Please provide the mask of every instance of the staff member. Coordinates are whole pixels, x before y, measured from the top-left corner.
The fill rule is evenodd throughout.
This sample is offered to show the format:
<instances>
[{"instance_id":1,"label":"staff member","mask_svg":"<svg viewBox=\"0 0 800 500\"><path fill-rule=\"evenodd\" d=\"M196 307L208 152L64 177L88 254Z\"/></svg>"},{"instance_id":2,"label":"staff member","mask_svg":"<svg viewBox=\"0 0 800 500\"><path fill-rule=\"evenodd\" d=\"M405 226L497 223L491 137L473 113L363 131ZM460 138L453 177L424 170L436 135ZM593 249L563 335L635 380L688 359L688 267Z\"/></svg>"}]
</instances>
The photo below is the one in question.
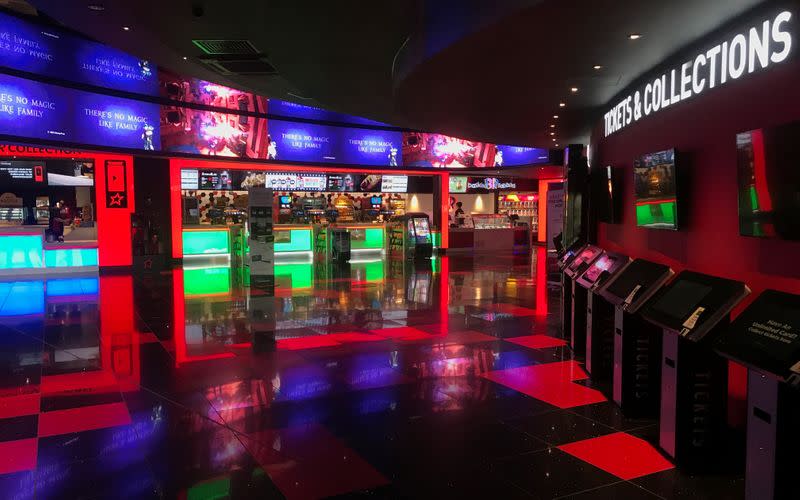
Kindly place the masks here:
<instances>
[{"instance_id":1,"label":"staff member","mask_svg":"<svg viewBox=\"0 0 800 500\"><path fill-rule=\"evenodd\" d=\"M63 200L59 200L54 207L51 208L51 214L49 222L49 229L53 239L60 242L64 242L64 228L66 223L68 223L71 218L71 212L69 208Z\"/></svg>"}]
</instances>

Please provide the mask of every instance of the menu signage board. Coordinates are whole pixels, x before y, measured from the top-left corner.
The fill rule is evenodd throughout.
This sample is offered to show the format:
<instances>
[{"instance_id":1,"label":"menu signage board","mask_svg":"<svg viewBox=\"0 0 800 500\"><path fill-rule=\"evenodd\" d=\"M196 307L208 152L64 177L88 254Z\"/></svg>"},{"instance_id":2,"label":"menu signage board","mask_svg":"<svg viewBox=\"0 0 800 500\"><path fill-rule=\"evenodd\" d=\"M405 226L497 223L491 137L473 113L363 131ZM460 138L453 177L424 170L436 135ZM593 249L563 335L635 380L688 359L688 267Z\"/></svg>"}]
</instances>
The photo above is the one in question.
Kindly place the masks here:
<instances>
[{"instance_id":1,"label":"menu signage board","mask_svg":"<svg viewBox=\"0 0 800 500\"><path fill-rule=\"evenodd\" d=\"M402 175L382 175L382 186L381 191L387 193L406 193L408 189L408 176Z\"/></svg>"},{"instance_id":2,"label":"menu signage board","mask_svg":"<svg viewBox=\"0 0 800 500\"><path fill-rule=\"evenodd\" d=\"M468 178L464 176L449 176L449 193L466 193L467 189Z\"/></svg>"},{"instance_id":3,"label":"menu signage board","mask_svg":"<svg viewBox=\"0 0 800 500\"><path fill-rule=\"evenodd\" d=\"M23 137L69 141L92 145L149 150L158 150L160 145L158 131L159 121L159 106L155 104L79 91L0 74L0 133Z\"/></svg>"},{"instance_id":4,"label":"menu signage board","mask_svg":"<svg viewBox=\"0 0 800 500\"><path fill-rule=\"evenodd\" d=\"M329 174L328 177L327 190L334 192L351 192L355 191L356 182L360 181L360 176L353 174Z\"/></svg>"},{"instance_id":5,"label":"menu signage board","mask_svg":"<svg viewBox=\"0 0 800 500\"><path fill-rule=\"evenodd\" d=\"M325 174L284 173L270 173L265 173L265 187L278 191L325 191L327 178Z\"/></svg>"},{"instance_id":6,"label":"menu signage board","mask_svg":"<svg viewBox=\"0 0 800 500\"><path fill-rule=\"evenodd\" d=\"M181 177L181 189L187 189L194 190L198 189L199 185L199 174L198 170L192 169L183 169L180 171Z\"/></svg>"},{"instance_id":7,"label":"menu signage board","mask_svg":"<svg viewBox=\"0 0 800 500\"><path fill-rule=\"evenodd\" d=\"M151 95L158 94L158 80L156 68L148 62L111 47L81 38L56 28L42 26L0 12L0 64L13 69L56 78L67 79L81 83L125 91Z\"/></svg>"}]
</instances>

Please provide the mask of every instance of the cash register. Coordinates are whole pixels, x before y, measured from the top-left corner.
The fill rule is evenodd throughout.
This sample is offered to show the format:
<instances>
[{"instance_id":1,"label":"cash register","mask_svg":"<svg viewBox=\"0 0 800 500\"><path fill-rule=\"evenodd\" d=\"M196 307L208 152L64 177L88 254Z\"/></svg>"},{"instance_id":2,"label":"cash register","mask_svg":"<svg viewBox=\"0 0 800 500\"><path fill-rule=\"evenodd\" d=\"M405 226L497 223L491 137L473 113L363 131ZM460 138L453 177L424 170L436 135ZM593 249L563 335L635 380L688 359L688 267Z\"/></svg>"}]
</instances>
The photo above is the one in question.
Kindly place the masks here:
<instances>
[{"instance_id":1,"label":"cash register","mask_svg":"<svg viewBox=\"0 0 800 500\"><path fill-rule=\"evenodd\" d=\"M730 324L730 311L751 292L744 283L690 271L683 271L646 304L641 313L645 319L663 329L662 350L659 446L665 453L690 470L714 468L722 464L732 444L727 431L727 392L728 372L727 361L712 350L711 344L718 335L725 332Z\"/></svg>"},{"instance_id":2,"label":"cash register","mask_svg":"<svg viewBox=\"0 0 800 500\"><path fill-rule=\"evenodd\" d=\"M614 307L614 347L612 377L612 398L626 416L635 418L656 417L659 411L661 352L661 332L659 328L642 320L637 313L641 308L674 274L668 266L659 264L643 259L635 259L627 264L598 290L598 294Z\"/></svg>"},{"instance_id":3,"label":"cash register","mask_svg":"<svg viewBox=\"0 0 800 500\"><path fill-rule=\"evenodd\" d=\"M586 321L586 314L587 290L576 285L577 278L585 272L604 251L599 247L590 244L583 247L565 269L563 282L571 298L569 311L565 315L569 315L569 322L570 346L575 354L583 355L585 351Z\"/></svg>"},{"instance_id":4,"label":"cash register","mask_svg":"<svg viewBox=\"0 0 800 500\"><path fill-rule=\"evenodd\" d=\"M800 484L794 476L793 464L797 464L796 449L800 441L800 296L773 290L766 290L736 318L725 335L718 337L714 344L715 350L722 355L748 368L746 460L745 490L747 499L773 498L778 499L800 499Z\"/></svg>"},{"instance_id":5,"label":"cash register","mask_svg":"<svg viewBox=\"0 0 800 500\"><path fill-rule=\"evenodd\" d=\"M629 257L618 253L604 251L576 280L577 285L587 290L586 313L586 360L585 367L587 372L596 380L606 380L611 378L613 362L613 336L614 310L612 304L596 293L601 287L630 261ZM580 310L575 313L580 315Z\"/></svg>"}]
</instances>

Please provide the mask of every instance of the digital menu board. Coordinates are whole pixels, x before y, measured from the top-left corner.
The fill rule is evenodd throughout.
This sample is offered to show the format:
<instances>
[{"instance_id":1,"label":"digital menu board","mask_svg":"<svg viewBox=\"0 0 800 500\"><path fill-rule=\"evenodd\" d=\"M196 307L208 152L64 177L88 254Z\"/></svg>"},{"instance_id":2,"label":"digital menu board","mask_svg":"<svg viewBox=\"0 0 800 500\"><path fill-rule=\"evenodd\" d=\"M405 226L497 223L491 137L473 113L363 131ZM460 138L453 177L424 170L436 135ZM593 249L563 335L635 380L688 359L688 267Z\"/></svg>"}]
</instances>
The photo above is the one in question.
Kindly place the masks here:
<instances>
[{"instance_id":1,"label":"digital menu board","mask_svg":"<svg viewBox=\"0 0 800 500\"><path fill-rule=\"evenodd\" d=\"M408 176L404 175L382 175L382 184L381 191L387 193L406 193L408 189Z\"/></svg>"},{"instance_id":2,"label":"digital menu board","mask_svg":"<svg viewBox=\"0 0 800 500\"><path fill-rule=\"evenodd\" d=\"M360 181L360 176L353 174L328 174L327 191L338 192L351 192L355 191L356 183Z\"/></svg>"},{"instance_id":3,"label":"digital menu board","mask_svg":"<svg viewBox=\"0 0 800 500\"><path fill-rule=\"evenodd\" d=\"M199 174L198 170L192 169L181 169L180 173L181 177L181 189L195 190L199 188Z\"/></svg>"},{"instance_id":4,"label":"digital menu board","mask_svg":"<svg viewBox=\"0 0 800 500\"><path fill-rule=\"evenodd\" d=\"M265 186L274 190L283 191L325 191L327 178L325 174L291 173L274 173L270 172L265 174Z\"/></svg>"},{"instance_id":5,"label":"digital menu board","mask_svg":"<svg viewBox=\"0 0 800 500\"><path fill-rule=\"evenodd\" d=\"M34 182L34 168L39 165L40 171L39 175L41 183L44 179L42 172L41 162L25 161L0 161L0 181L4 182L0 186L0 190L10 186L11 184ZM7 182L9 186L5 186Z\"/></svg>"},{"instance_id":6,"label":"digital menu board","mask_svg":"<svg viewBox=\"0 0 800 500\"><path fill-rule=\"evenodd\" d=\"M13 69L117 90L153 95L158 94L158 78L155 65L114 48L78 37L67 32L50 26L43 26L0 12L0 64Z\"/></svg>"},{"instance_id":7,"label":"digital menu board","mask_svg":"<svg viewBox=\"0 0 800 500\"><path fill-rule=\"evenodd\" d=\"M149 150L160 150L159 123L159 106L156 104L74 90L0 74L0 133L24 137L77 142L92 145Z\"/></svg>"}]
</instances>

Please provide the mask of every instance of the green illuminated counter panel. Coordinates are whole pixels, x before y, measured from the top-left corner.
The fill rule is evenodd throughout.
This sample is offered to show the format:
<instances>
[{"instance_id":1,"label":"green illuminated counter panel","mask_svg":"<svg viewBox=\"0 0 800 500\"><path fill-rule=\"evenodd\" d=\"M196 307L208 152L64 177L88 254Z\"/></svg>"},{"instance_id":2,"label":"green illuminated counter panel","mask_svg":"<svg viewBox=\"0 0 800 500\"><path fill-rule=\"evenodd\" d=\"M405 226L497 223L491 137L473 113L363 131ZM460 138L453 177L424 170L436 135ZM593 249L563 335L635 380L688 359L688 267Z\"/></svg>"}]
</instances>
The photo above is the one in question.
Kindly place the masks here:
<instances>
[{"instance_id":1,"label":"green illuminated counter panel","mask_svg":"<svg viewBox=\"0 0 800 500\"><path fill-rule=\"evenodd\" d=\"M331 227L347 229L350 234L350 243L351 251L356 250L383 250L386 246L386 239L385 234L386 230L385 225L379 224L337 223Z\"/></svg>"},{"instance_id":2,"label":"green illuminated counter panel","mask_svg":"<svg viewBox=\"0 0 800 500\"><path fill-rule=\"evenodd\" d=\"M0 228L0 274L11 274L65 272L96 270L99 264L97 241L78 241L56 242L50 243L45 241L44 232L46 228L42 226L31 226L29 227L6 227Z\"/></svg>"},{"instance_id":3,"label":"green illuminated counter panel","mask_svg":"<svg viewBox=\"0 0 800 500\"><path fill-rule=\"evenodd\" d=\"M276 225L273 227L274 235L274 252L276 255L294 253L311 253L313 250L313 229L311 225Z\"/></svg>"},{"instance_id":4,"label":"green illuminated counter panel","mask_svg":"<svg viewBox=\"0 0 800 500\"><path fill-rule=\"evenodd\" d=\"M183 256L198 256L205 255L209 256L218 255L229 255L231 250L230 232L228 226L197 226L193 227L184 227L182 232Z\"/></svg>"}]
</instances>

